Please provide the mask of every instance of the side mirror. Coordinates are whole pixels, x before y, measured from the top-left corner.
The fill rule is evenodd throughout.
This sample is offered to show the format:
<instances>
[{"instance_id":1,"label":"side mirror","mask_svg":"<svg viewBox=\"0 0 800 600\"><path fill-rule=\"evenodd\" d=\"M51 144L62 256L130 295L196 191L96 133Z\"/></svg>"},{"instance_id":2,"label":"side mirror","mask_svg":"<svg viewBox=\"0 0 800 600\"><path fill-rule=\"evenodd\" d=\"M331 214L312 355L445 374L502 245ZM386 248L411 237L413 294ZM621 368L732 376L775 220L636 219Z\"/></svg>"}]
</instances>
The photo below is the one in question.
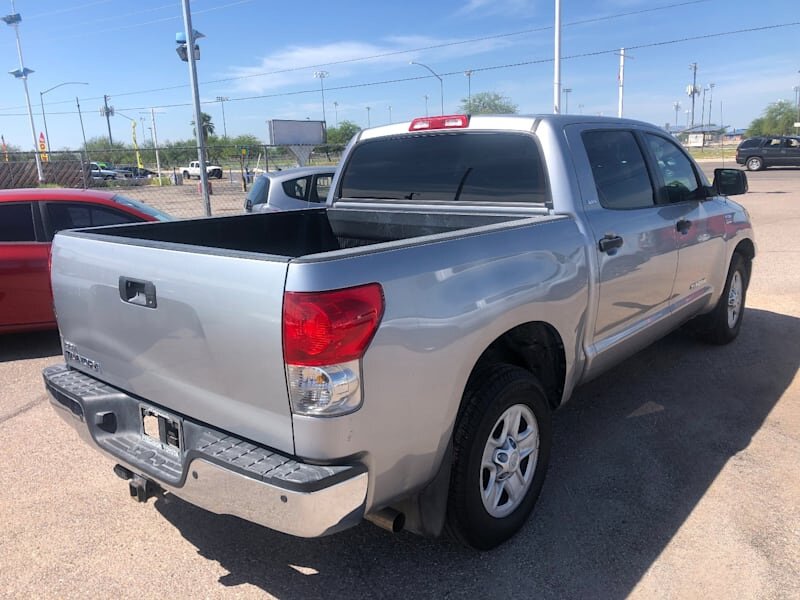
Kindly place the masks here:
<instances>
[{"instance_id":1,"label":"side mirror","mask_svg":"<svg viewBox=\"0 0 800 600\"><path fill-rule=\"evenodd\" d=\"M745 172L738 169L729 169L719 168L714 170L714 178L712 186L715 192L720 195L729 196L745 194L748 190L748 184Z\"/></svg>"}]
</instances>

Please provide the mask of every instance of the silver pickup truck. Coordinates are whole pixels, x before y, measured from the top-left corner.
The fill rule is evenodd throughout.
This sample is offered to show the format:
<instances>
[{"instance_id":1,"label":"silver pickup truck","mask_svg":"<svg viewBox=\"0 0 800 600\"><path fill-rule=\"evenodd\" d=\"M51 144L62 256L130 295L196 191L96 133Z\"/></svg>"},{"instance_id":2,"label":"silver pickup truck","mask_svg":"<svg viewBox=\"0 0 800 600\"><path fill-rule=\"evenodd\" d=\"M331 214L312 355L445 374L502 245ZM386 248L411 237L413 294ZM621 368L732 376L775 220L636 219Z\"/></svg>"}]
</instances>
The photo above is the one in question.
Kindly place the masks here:
<instances>
[{"instance_id":1,"label":"silver pickup truck","mask_svg":"<svg viewBox=\"0 0 800 600\"><path fill-rule=\"evenodd\" d=\"M746 192L747 179L742 171L718 169L712 185L672 136L646 123L595 116L453 116L422 118L363 131L350 142L334 178L326 207L305 210L59 232L52 246L52 286L66 364L47 368L43 376L54 407L88 442L111 456L136 499L168 492L216 513L234 515L295 536L322 536L370 520L386 528L436 536L446 530L467 545L486 550L508 539L523 525L542 488L551 448L551 412L569 398L575 387L688 321L699 337L716 344L731 342L740 329L755 248L747 211L724 196Z\"/></svg>"}]
</instances>

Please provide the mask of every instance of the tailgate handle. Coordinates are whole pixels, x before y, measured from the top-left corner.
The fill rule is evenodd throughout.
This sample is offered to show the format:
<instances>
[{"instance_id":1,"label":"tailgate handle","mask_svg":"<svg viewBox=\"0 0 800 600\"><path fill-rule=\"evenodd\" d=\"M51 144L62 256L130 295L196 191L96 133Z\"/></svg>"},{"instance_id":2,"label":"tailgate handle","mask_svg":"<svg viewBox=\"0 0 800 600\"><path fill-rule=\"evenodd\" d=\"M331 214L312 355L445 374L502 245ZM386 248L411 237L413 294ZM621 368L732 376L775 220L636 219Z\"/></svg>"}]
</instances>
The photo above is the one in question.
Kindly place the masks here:
<instances>
[{"instance_id":1,"label":"tailgate handle","mask_svg":"<svg viewBox=\"0 0 800 600\"><path fill-rule=\"evenodd\" d=\"M153 282L129 278L122 276L119 279L119 288L120 298L125 302L148 308L157 308L156 289Z\"/></svg>"}]
</instances>

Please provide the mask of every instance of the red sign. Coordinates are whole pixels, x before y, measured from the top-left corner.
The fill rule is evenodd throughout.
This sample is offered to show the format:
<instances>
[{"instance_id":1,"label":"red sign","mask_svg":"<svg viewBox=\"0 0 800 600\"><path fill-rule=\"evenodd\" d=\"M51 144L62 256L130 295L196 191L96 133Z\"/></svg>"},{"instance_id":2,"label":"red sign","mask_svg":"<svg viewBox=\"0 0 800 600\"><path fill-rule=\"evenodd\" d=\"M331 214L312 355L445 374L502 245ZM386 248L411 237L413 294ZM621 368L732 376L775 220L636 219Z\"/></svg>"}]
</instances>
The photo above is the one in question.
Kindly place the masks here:
<instances>
[{"instance_id":1,"label":"red sign","mask_svg":"<svg viewBox=\"0 0 800 600\"><path fill-rule=\"evenodd\" d=\"M41 155L42 161L47 162L49 161L49 157L47 153L47 149L45 137L43 132L40 132L39 141L39 148Z\"/></svg>"}]
</instances>

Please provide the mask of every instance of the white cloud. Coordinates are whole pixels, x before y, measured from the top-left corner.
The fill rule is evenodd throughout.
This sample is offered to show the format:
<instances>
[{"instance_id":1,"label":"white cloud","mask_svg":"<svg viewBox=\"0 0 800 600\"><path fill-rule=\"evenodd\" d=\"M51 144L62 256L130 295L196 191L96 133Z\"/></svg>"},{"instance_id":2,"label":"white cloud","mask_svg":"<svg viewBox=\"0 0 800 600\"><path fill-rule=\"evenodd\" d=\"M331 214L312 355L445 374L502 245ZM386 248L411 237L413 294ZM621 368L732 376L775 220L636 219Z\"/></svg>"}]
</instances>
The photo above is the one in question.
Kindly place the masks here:
<instances>
[{"instance_id":1,"label":"white cloud","mask_svg":"<svg viewBox=\"0 0 800 600\"><path fill-rule=\"evenodd\" d=\"M458 10L456 14L469 15L478 15L482 16L491 15L518 15L525 14L532 15L534 12L534 2L531 0L468 0L464 7Z\"/></svg>"}]
</instances>

